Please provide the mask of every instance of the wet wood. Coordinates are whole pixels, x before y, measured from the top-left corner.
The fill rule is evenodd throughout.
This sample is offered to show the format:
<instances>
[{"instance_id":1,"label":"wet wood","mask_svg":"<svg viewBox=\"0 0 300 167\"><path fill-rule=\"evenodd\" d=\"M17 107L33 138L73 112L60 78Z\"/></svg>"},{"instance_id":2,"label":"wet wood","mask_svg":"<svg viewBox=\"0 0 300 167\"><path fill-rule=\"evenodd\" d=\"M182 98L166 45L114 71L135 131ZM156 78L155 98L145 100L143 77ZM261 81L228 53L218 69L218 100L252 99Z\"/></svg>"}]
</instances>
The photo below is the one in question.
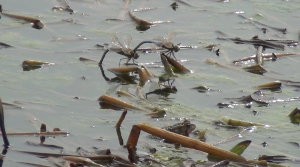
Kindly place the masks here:
<instances>
[{"instance_id":1,"label":"wet wood","mask_svg":"<svg viewBox=\"0 0 300 167\"><path fill-rule=\"evenodd\" d=\"M121 125L123 121L124 120L127 113L127 109L124 109L124 110L116 125L116 127L121 127Z\"/></svg>"},{"instance_id":2,"label":"wet wood","mask_svg":"<svg viewBox=\"0 0 300 167\"><path fill-rule=\"evenodd\" d=\"M141 129L142 130L148 133L159 137L173 142L178 143L186 147L191 148L205 152L209 154L221 157L227 159L240 162L247 162L247 160L243 157L234 153L228 151L211 145L191 138L174 133L171 132L145 123L140 123L138 124L133 126L130 135L128 139L127 144L128 145L136 146L140 133Z\"/></svg>"},{"instance_id":3,"label":"wet wood","mask_svg":"<svg viewBox=\"0 0 300 167\"><path fill-rule=\"evenodd\" d=\"M133 10L130 10L129 13L129 15L133 21L134 20L138 25L146 26L153 25L153 24L147 21L141 19L136 16L133 12Z\"/></svg>"},{"instance_id":4,"label":"wet wood","mask_svg":"<svg viewBox=\"0 0 300 167\"><path fill-rule=\"evenodd\" d=\"M135 149L136 144L134 147L131 143L127 143L126 147L127 145L127 149L129 154L128 156L131 162L136 163L137 163L137 159Z\"/></svg>"},{"instance_id":5,"label":"wet wood","mask_svg":"<svg viewBox=\"0 0 300 167\"><path fill-rule=\"evenodd\" d=\"M42 29L44 26L44 24L38 19L26 16L19 15L15 14L11 14L6 12L2 10L2 5L0 5L0 11L2 15L16 19L18 19L31 23L33 23L33 26L31 27L38 29Z\"/></svg>"},{"instance_id":6,"label":"wet wood","mask_svg":"<svg viewBox=\"0 0 300 167\"><path fill-rule=\"evenodd\" d=\"M103 96L99 97L98 101L102 101L110 104L119 107L126 109L138 110L143 111L147 111L147 110L140 108L134 105L123 101L114 97L107 95L101 95Z\"/></svg>"},{"instance_id":7,"label":"wet wood","mask_svg":"<svg viewBox=\"0 0 300 167\"><path fill-rule=\"evenodd\" d=\"M121 131L120 127L116 127L116 131L118 138L118 139L120 146L123 146L124 143L123 140L121 133Z\"/></svg>"}]
</instances>

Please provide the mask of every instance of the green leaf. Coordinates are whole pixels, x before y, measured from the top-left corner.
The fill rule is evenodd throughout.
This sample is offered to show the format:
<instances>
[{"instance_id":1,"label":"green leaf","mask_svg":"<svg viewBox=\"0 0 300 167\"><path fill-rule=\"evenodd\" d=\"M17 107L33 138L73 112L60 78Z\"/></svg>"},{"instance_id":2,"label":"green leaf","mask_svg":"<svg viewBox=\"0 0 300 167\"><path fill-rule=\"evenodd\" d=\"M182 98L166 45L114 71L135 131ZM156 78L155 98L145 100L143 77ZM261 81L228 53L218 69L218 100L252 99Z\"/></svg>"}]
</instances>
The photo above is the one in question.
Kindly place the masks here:
<instances>
[{"instance_id":1,"label":"green leaf","mask_svg":"<svg viewBox=\"0 0 300 167\"><path fill-rule=\"evenodd\" d=\"M231 149L230 148L230 152L232 152L236 154L241 155L248 146L250 145L251 141L252 140L246 140L244 141L243 141L239 143Z\"/></svg>"}]
</instances>

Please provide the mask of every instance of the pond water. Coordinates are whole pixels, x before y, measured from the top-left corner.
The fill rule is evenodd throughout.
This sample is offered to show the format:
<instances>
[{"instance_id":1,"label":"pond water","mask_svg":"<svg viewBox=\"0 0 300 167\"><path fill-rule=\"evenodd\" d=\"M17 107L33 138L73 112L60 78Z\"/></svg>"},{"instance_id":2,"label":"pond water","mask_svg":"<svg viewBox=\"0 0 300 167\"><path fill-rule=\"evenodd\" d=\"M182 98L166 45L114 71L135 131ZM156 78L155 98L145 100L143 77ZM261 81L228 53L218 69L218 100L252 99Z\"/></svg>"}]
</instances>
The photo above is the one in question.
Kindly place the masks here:
<instances>
[{"instance_id":1,"label":"pond water","mask_svg":"<svg viewBox=\"0 0 300 167\"><path fill-rule=\"evenodd\" d=\"M230 38L238 37L249 40L256 35L263 39L288 39L298 41L300 6L297 0L277 0L273 1L261 0L233 0L228 2L187 0L188 5L178 1L179 8L175 11L169 6L175 1L160 1L134 0L129 3L128 8L124 8L126 1L112 0L108 1L102 0L70 0L69 4L76 12L72 14L65 11L53 11L52 7L62 5L56 0L47 1L25 0L21 1L11 0L2 0L1 4L4 11L16 14L38 18L45 24L44 28L39 30L31 28L30 24L2 15L0 22L0 40L14 47L0 49L0 95L3 102L13 103L18 100L23 109L10 108L4 105L6 132L30 132L39 131L40 123L45 123L49 131L56 126L71 133L69 136L60 136L46 138L46 143L64 146L63 153L74 153L79 146L93 152L92 146L110 150L115 154L127 157L127 150L118 144L118 140L114 127L122 112L117 110L101 109L97 99L115 85L107 82L102 76L97 63L79 61L79 56L99 61L104 51L94 46L98 44L111 43L110 34L116 34L121 41L125 33L133 37L132 48L144 40L150 40L157 36L163 36L172 31L177 33L173 43L189 46L197 46L197 49L183 49L175 54L178 60L186 60L182 64L194 72L187 74L178 74L173 85L177 87L178 93L170 95L168 100L158 99L156 95L148 97L151 101L167 108L167 116L163 119L151 118L141 111L128 111L121 129L124 141L126 142L132 126L143 121L159 127L170 126L187 118L200 130L206 130L207 143L215 143L238 133L237 129L227 129L218 127L213 123L225 116L230 118L267 124L268 128L259 127L235 140L217 146L228 150L240 141L251 140L251 144L242 155L248 159L254 159L261 155L284 155L290 158L299 159L299 147L289 143L299 141L299 125L291 123L288 114L299 105L298 101L272 103L267 106L260 106L254 103L250 109L242 105L231 108L220 108L216 105L220 102L231 102L227 98L236 98L249 95L256 91L255 85L275 80L258 75L234 71L214 65L207 64L205 59L214 59L220 64L239 69L246 65L233 65L233 60L255 54L256 50L251 44L236 44L231 41L216 39L223 36L215 31L222 31ZM39 143L39 137L29 136L9 136L11 146L4 159L3 166L22 166L21 161L51 165L47 160L14 151L21 150L40 152L61 153L60 149L52 149L27 145L27 141ZM263 75L281 80L299 81L300 75L298 68L300 56L282 57L276 61L265 62L264 66L269 72ZM207 160L206 153L189 149L185 152L175 151L173 145L161 143L157 140L150 139L146 133L142 132L139 141L143 141L158 149L158 154L174 157L191 158L195 160ZM169 23L158 24L145 31L137 31L135 22L130 19L127 10L156 6L158 9L134 13L140 18L150 21L173 21ZM284 99L300 96L298 87L287 86L284 82L280 91L262 91L268 96ZM119 59L124 57L109 51L102 65L108 78L116 77L107 68L118 67ZM25 60L37 60L56 64L31 71L23 71L21 64ZM243 16L274 27L287 28L287 34L269 28L265 35L259 27L265 26L251 23L233 12L243 12ZM139 63L146 63L160 61L159 53L140 53ZM264 53L300 53L299 47L285 47L285 51L266 49ZM216 43L220 49L220 57L203 47ZM215 91L200 93L192 88L203 84ZM164 68L149 66L149 70L158 76L165 73ZM126 85L129 92L134 94L136 85ZM105 21L109 18L121 18L125 21ZM148 93L150 85L146 85L142 90ZM293 166L300 165L287 162L286 165ZM142 47L152 47L149 43ZM116 97L115 92L107 92ZM254 110L258 111L257 115L252 114ZM269 145L263 147L263 141ZM73 22L67 22L62 20L73 20ZM173 147L165 149L165 145ZM101 136L105 141L98 140ZM197 138L194 134L190 137Z\"/></svg>"}]
</instances>

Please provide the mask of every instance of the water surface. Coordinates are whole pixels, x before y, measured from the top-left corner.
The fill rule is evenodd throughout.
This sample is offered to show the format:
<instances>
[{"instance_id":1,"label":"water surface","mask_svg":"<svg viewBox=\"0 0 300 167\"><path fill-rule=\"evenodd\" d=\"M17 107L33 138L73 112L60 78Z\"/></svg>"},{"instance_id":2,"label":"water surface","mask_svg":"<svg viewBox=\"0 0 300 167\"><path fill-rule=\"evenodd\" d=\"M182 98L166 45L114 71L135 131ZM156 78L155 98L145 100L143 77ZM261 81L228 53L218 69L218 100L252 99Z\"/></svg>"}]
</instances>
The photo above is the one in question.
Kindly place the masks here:
<instances>
[{"instance_id":1,"label":"water surface","mask_svg":"<svg viewBox=\"0 0 300 167\"><path fill-rule=\"evenodd\" d=\"M207 143L213 143L238 133L238 130L229 130L216 127L212 122L226 116L231 118L268 124L269 128L257 127L252 133L247 133L240 139L217 146L228 150L241 140L252 140L251 144L242 155L248 159L253 159L263 154L268 155L285 155L291 158L297 158L299 154L299 148L287 143L299 141L299 137L297 133L299 126L291 123L287 116L294 108L299 107L299 102L286 102L272 103L267 107L261 107L255 104L249 109L239 105L234 108L218 108L217 103L222 102L229 102L223 98L247 96L257 90L254 86L271 80L260 76L237 72L204 63L206 59L211 58L224 65L240 69L242 66L234 66L230 61L255 54L256 50L252 45L237 45L230 41L224 41L216 39L220 35L215 31L222 31L230 37L237 37L249 39L256 35L264 39L285 39L298 40L299 14L299 3L295 1L271 1L262 0L243 1L235 0L227 2L205 1L185 1L194 6L185 5L178 2L179 8L174 12L169 5L174 1L157 1L135 0L130 3L127 10L123 8L125 2L116 0L104 1L68 1L77 13L71 14L64 12L53 12L51 8L61 4L56 1L36 1L32 0L18 1L3 0L1 3L4 10L14 13L39 18L46 26L40 30L32 29L29 24L24 24L20 21L3 16L0 21L1 41L15 47L13 48L2 48L0 54L0 66L1 70L0 79L0 96L4 102L24 101L21 105L24 109L14 109L5 107L5 123L7 132L17 132L38 131L41 122L47 124L49 131L56 126L71 133L68 137L58 136L54 138L47 138L45 142L64 146L64 153L74 153L77 147L82 147L92 152L91 146L95 146L105 149L110 148L113 153L127 157L127 151L119 145L114 126L122 112L106 109L101 109L96 99L104 94L112 86L102 77L97 63L79 62L79 56L99 61L104 51L96 48L96 44L110 43L110 34L116 34L121 41L123 34L130 34L133 39L132 43L133 47L143 40L150 40L157 36L163 36L172 31L178 33L174 40L175 44L198 46L197 49L180 50L176 55L177 59L186 60L183 64L194 72L190 74L179 74L174 84L178 88L178 93L170 95L171 100L164 100L152 101L168 108L167 118L163 119L152 119L143 112L137 111L129 111L121 129L125 143L132 125L143 122L162 127L180 122L186 117L201 130L207 130ZM47 148L34 147L26 145L26 141L39 142L39 138L32 136L9 136L11 147L4 160L4 166L24 166L16 162L23 161L44 164L50 164L47 160L16 152L12 150L27 150L31 151L59 153L60 151ZM276 62L267 62L263 65L270 72L263 75L281 79L299 81L298 68L300 57L279 58ZM134 13L139 17L149 21L169 20L174 22L155 25L145 32L136 30L136 25L130 18L126 11L141 7L158 7L154 10ZM243 11L245 16L274 27L287 28L286 35L271 29L266 33L232 12ZM262 91L268 95L283 99L299 96L299 88L283 85L280 92ZM32 71L23 71L21 65L22 61L31 59L49 62L57 64ZM106 69L118 66L119 59L123 57L110 51L103 63L106 75L110 78L115 76ZM148 138L146 133L141 133L140 140L144 141L157 148L161 154L173 154L173 149L167 149L157 146L162 145L159 141ZM207 160L205 153L188 149L188 153L177 153L173 155L185 158L189 157L195 160ZM146 63L160 60L159 53L141 54L138 63ZM202 47L211 44L219 44L220 57ZM200 93L191 88L200 85L205 85L216 91ZM290 48L286 46L284 51L266 49L265 53L280 52L300 52L298 47ZM79 36L85 36L87 40L75 40L53 41L59 37L71 39ZM164 68L148 68L158 76L164 73ZM126 21L105 21L109 18L122 18ZM135 84L127 87L131 93L135 93ZM64 19L74 19L76 23L65 22ZM267 148L262 146L262 142L268 142ZM80 97L88 100L78 100L73 97ZM105 141L96 140L100 137L104 137ZM142 91L149 91L147 85ZM258 114L254 115L252 110L257 110ZM297 166L297 164L287 164L291 166ZM83 75L87 80L82 80ZM110 94L116 96L114 92Z\"/></svg>"}]
</instances>

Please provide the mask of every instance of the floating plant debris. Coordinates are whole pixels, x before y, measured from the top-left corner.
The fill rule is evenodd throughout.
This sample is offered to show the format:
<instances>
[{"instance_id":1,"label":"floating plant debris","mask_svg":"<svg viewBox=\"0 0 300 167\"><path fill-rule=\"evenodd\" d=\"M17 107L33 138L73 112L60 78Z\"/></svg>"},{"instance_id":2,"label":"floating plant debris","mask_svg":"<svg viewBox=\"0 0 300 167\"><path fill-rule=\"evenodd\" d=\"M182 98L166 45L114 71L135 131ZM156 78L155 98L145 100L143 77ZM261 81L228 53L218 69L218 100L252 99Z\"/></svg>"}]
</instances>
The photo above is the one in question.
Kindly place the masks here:
<instances>
[{"instance_id":1,"label":"floating plant debris","mask_svg":"<svg viewBox=\"0 0 300 167\"><path fill-rule=\"evenodd\" d=\"M243 39L238 37L234 38L223 38L219 37L216 39L225 40L230 40L236 43L237 44L247 44L258 45L262 46L266 48L270 48L280 50L284 50L284 45L283 45L279 43L275 43L274 41L270 41L261 39L256 36L249 40L245 39Z\"/></svg>"},{"instance_id":2,"label":"floating plant debris","mask_svg":"<svg viewBox=\"0 0 300 167\"><path fill-rule=\"evenodd\" d=\"M299 163L300 161L300 160L290 158L286 156L282 155L276 155L272 156L264 155L260 155L258 158L259 161L263 161L264 160L268 162L277 163L281 163L289 161Z\"/></svg>"},{"instance_id":3,"label":"floating plant debris","mask_svg":"<svg viewBox=\"0 0 300 167\"><path fill-rule=\"evenodd\" d=\"M244 67L245 70L252 73L257 74L263 75L261 74L268 72L265 68L258 64L257 65L247 66L249 67Z\"/></svg>"},{"instance_id":4,"label":"floating plant debris","mask_svg":"<svg viewBox=\"0 0 300 167\"><path fill-rule=\"evenodd\" d=\"M176 11L176 9L180 6L175 2L170 5L173 10Z\"/></svg>"},{"instance_id":5,"label":"floating plant debris","mask_svg":"<svg viewBox=\"0 0 300 167\"><path fill-rule=\"evenodd\" d=\"M300 120L299 110L293 105L297 105L300 82L296 81L299 77L296 69L299 63L298 42L299 34L295 12L296 2L268 4L257 1L242 1L224 4L214 2L228 2L228 0L198 1L176 0L172 2L162 1L158 7L152 8L146 7L134 9L138 6L146 6L148 1L142 1L56 0L59 7L51 9L50 2L37 1L33 4L24 2L8 4L8 6L20 5L37 6L42 8L26 8L26 13L3 10L0 26L2 32L0 48L12 48L1 50L0 61L2 69L1 77L3 100L26 101L22 103L2 103L0 113L0 129L3 135L4 147L1 155L0 165L14 166L18 163L34 166L182 166L296 166L298 145L296 135ZM56 128L49 133L44 125L36 132L25 132L23 125L38 128L36 124L42 121L61 123L67 122L67 128L72 130L73 136ZM256 145L252 148L274 153L285 153L272 156L263 155L254 160L249 160L253 153L245 152L254 136ZM3 110L4 105L8 120L16 119L17 125L7 121L8 130L15 129L22 133L5 133ZM63 64L52 68L47 68L48 62L32 60L25 60L33 57ZM43 69L30 72L23 72L13 68L23 61L24 70ZM145 134L140 136L141 130L153 136L160 137L160 141L147 139ZM160 24L173 21L150 21L157 17L162 19L173 18L174 24ZM33 162L17 162L15 154L20 155ZM41 47L33 47L24 41L38 40ZM58 153L39 153L34 150L47 149ZM15 135L11 148L7 149L10 144L7 135ZM133 126L127 141L123 141L122 132L127 136L130 130L129 126ZM17 151L20 144L32 150L28 151ZM232 150L228 151L215 146L222 143ZM27 26L31 23L36 28L45 28L41 31L36 31ZM97 91L102 95L96 102L94 95ZM71 1L81 14L75 14ZM244 11L258 21L245 17ZM254 54L254 56L236 59L239 55L243 56ZM239 22L236 14L244 18L244 22ZM289 116L284 117L284 112L293 110ZM262 75L253 74L246 71L258 71ZM294 146L284 147L290 140ZM111 37L111 44L106 44L110 33ZM49 22L46 27L39 19ZM204 152L193 159L199 150ZM220 120L225 114L231 118ZM266 122L274 126L264 128ZM92 147L93 143L100 143L99 147ZM152 44L141 49L141 44ZM102 54L101 60L92 60ZM283 54L274 50L286 50ZM86 34L87 36L73 36L77 34ZM206 59L212 56L219 60ZM160 34L167 36L152 38ZM196 124L200 131L195 133ZM78 53L87 56L79 58ZM239 142L246 136L247 141ZM250 37L258 33L264 35ZM260 131L246 134L256 129ZM117 39L126 34L123 40ZM180 10L175 13L171 8ZM282 140L286 135L291 138ZM120 54L125 57L113 57ZM159 143L163 140L171 143ZM75 146L75 151L68 149ZM271 146L265 148L266 142ZM184 56L184 60L176 59ZM37 161L37 157L45 158ZM151 28L151 31L141 32ZM85 63L79 63L77 58ZM11 21L10 17L18 20ZM146 124L150 122L156 126ZM127 147L128 153L123 151ZM231 109L218 109L227 107Z\"/></svg>"},{"instance_id":6,"label":"floating plant debris","mask_svg":"<svg viewBox=\"0 0 300 167\"><path fill-rule=\"evenodd\" d=\"M300 55L300 53L267 53L262 55L263 59L268 60L272 60L274 57L275 55L277 59L278 58L286 56ZM256 55L253 55L253 56L241 58L241 59L234 60L233 63L241 62L244 61L248 61L252 60L256 58Z\"/></svg>"},{"instance_id":7,"label":"floating plant debris","mask_svg":"<svg viewBox=\"0 0 300 167\"><path fill-rule=\"evenodd\" d=\"M210 88L206 86L201 85L199 86L194 87L191 89L195 89L199 91L197 92L204 93L211 90Z\"/></svg>"},{"instance_id":8,"label":"floating plant debris","mask_svg":"<svg viewBox=\"0 0 300 167\"><path fill-rule=\"evenodd\" d=\"M253 126L263 126L268 127L269 125L262 124L260 123L256 123L244 121L238 120L230 119L226 117L223 117L222 120L223 121L229 125L236 126L246 126L244 127Z\"/></svg>"},{"instance_id":9,"label":"floating plant debris","mask_svg":"<svg viewBox=\"0 0 300 167\"><path fill-rule=\"evenodd\" d=\"M65 11L70 12L70 14L76 13L75 12L73 8L72 8L67 0L56 0L64 7L56 6L51 9L54 11Z\"/></svg>"},{"instance_id":10,"label":"floating plant debris","mask_svg":"<svg viewBox=\"0 0 300 167\"><path fill-rule=\"evenodd\" d=\"M190 7L196 7L192 5L185 1L181 0L174 0L177 2Z\"/></svg>"},{"instance_id":11,"label":"floating plant debris","mask_svg":"<svg viewBox=\"0 0 300 167\"><path fill-rule=\"evenodd\" d=\"M273 82L269 82L254 86L260 89L280 89L282 84L280 81L271 81Z\"/></svg>"},{"instance_id":12,"label":"floating plant debris","mask_svg":"<svg viewBox=\"0 0 300 167\"><path fill-rule=\"evenodd\" d=\"M300 110L297 108L296 108L288 115L290 118L291 122L295 124L299 124L300 122Z\"/></svg>"},{"instance_id":13,"label":"floating plant debris","mask_svg":"<svg viewBox=\"0 0 300 167\"><path fill-rule=\"evenodd\" d=\"M149 26L153 25L153 23L143 20L137 17L133 12L135 10L130 10L129 12L129 16L130 16L132 20L134 20L138 25L143 26Z\"/></svg>"},{"instance_id":14,"label":"floating plant debris","mask_svg":"<svg viewBox=\"0 0 300 167\"><path fill-rule=\"evenodd\" d=\"M239 155L241 155L244 151L251 143L253 141L249 140L245 140L247 141L243 141L239 143L232 148L231 147L230 151Z\"/></svg>"},{"instance_id":15,"label":"floating plant debris","mask_svg":"<svg viewBox=\"0 0 300 167\"><path fill-rule=\"evenodd\" d=\"M284 34L286 34L287 29L285 28L279 28L267 25L263 23L250 19L249 19L243 15L241 14L237 15L245 19L246 19L250 22L254 24L257 24L265 27L270 28L283 33Z\"/></svg>"},{"instance_id":16,"label":"floating plant debris","mask_svg":"<svg viewBox=\"0 0 300 167\"><path fill-rule=\"evenodd\" d=\"M2 106L3 105L7 107L14 108L22 109L24 107L14 104L10 103L2 102Z\"/></svg>"},{"instance_id":17,"label":"floating plant debris","mask_svg":"<svg viewBox=\"0 0 300 167\"><path fill-rule=\"evenodd\" d=\"M192 73L192 71L187 68L177 61L171 57L167 56L163 53L161 53L161 56L163 56L167 59L168 63L174 67L176 71L182 72L185 73Z\"/></svg>"},{"instance_id":18,"label":"floating plant debris","mask_svg":"<svg viewBox=\"0 0 300 167\"><path fill-rule=\"evenodd\" d=\"M89 58L80 57L79 60L85 62L98 62L96 60L88 59Z\"/></svg>"},{"instance_id":19,"label":"floating plant debris","mask_svg":"<svg viewBox=\"0 0 300 167\"><path fill-rule=\"evenodd\" d=\"M26 143L31 146L36 146L47 147L53 149L64 149L62 148L64 147L55 145L40 143L35 143L27 141Z\"/></svg>"},{"instance_id":20,"label":"floating plant debris","mask_svg":"<svg viewBox=\"0 0 300 167\"><path fill-rule=\"evenodd\" d=\"M246 162L247 160L243 157L234 153L222 149L203 142L174 133L145 123L141 123L133 126L129 137L127 141L127 146L129 153L129 157L132 162L136 161L135 160L135 155L129 151L131 151L130 147L136 146L139 136L141 130L169 141L180 144L183 146L196 149L207 153L212 155L228 159L240 162Z\"/></svg>"},{"instance_id":21,"label":"floating plant debris","mask_svg":"<svg viewBox=\"0 0 300 167\"><path fill-rule=\"evenodd\" d=\"M168 78L175 77L176 76L173 71L165 55L163 54L161 54L161 59L164 66L164 68L166 72L166 77Z\"/></svg>"},{"instance_id":22,"label":"floating plant debris","mask_svg":"<svg viewBox=\"0 0 300 167\"><path fill-rule=\"evenodd\" d=\"M14 47L10 45L2 42L0 42L1 49L2 48L7 48Z\"/></svg>"},{"instance_id":23,"label":"floating plant debris","mask_svg":"<svg viewBox=\"0 0 300 167\"><path fill-rule=\"evenodd\" d=\"M22 20L27 22L32 23L32 27L36 29L41 29L45 26L44 25L40 20L30 17L19 15L7 13L8 12L3 11L2 6L0 3L0 11L2 15L16 19Z\"/></svg>"},{"instance_id":24,"label":"floating plant debris","mask_svg":"<svg viewBox=\"0 0 300 167\"><path fill-rule=\"evenodd\" d=\"M24 71L29 71L37 69L42 68L42 65L54 65L54 63L45 62L41 61L29 60L25 60L24 62L23 60L22 66Z\"/></svg>"},{"instance_id":25,"label":"floating plant debris","mask_svg":"<svg viewBox=\"0 0 300 167\"><path fill-rule=\"evenodd\" d=\"M119 120L116 125L116 127L121 127L121 125L123 121L124 120L127 113L127 109L124 109L124 110Z\"/></svg>"},{"instance_id":26,"label":"floating plant debris","mask_svg":"<svg viewBox=\"0 0 300 167\"><path fill-rule=\"evenodd\" d=\"M147 110L140 108L134 105L123 101L117 98L107 95L103 95L98 99L100 102L104 102L117 107L127 109L125 108L129 109L143 111L147 111Z\"/></svg>"}]
</instances>

